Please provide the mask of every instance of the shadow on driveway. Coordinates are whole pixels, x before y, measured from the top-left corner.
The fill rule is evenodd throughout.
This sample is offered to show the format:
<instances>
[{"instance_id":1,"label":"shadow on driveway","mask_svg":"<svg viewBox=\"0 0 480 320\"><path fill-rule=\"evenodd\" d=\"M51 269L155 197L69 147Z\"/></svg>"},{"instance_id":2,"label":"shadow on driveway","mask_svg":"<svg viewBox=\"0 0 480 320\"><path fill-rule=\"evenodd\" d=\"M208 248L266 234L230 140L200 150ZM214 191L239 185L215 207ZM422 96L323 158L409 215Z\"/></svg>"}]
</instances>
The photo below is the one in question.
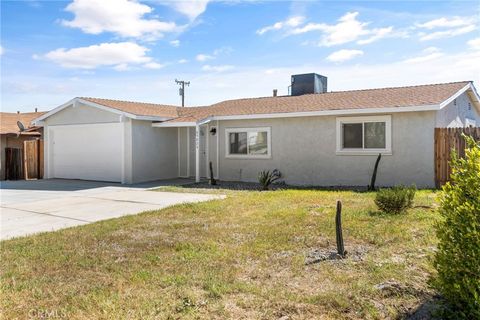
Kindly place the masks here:
<instances>
[{"instance_id":1,"label":"shadow on driveway","mask_svg":"<svg viewBox=\"0 0 480 320\"><path fill-rule=\"evenodd\" d=\"M184 185L194 183L194 180L188 179L171 179L140 183L132 184L124 184L112 182L104 182L80 180L58 179L41 179L39 180L27 180L5 181L0 181L0 189L5 190L26 190L49 191L78 191L91 189L111 187L122 188L149 189L164 186L169 186Z\"/></svg>"}]
</instances>

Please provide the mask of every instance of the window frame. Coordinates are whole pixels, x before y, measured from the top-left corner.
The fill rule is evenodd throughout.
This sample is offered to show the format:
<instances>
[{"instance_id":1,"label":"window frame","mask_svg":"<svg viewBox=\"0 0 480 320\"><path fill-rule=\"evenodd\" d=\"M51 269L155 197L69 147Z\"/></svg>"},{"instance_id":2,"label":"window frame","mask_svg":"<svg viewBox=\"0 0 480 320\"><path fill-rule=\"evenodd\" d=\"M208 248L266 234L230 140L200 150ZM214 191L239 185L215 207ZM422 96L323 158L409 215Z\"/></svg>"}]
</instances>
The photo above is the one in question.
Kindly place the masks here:
<instances>
[{"instance_id":1,"label":"window frame","mask_svg":"<svg viewBox=\"0 0 480 320\"><path fill-rule=\"evenodd\" d=\"M251 127L247 128L225 128L225 157L232 159L271 159L271 127ZM250 132L267 132L267 155L257 154L249 154L249 147L248 140ZM247 154L230 154L230 133L244 133L245 131L247 134Z\"/></svg>"},{"instance_id":2,"label":"window frame","mask_svg":"<svg viewBox=\"0 0 480 320\"><path fill-rule=\"evenodd\" d=\"M380 116L369 116L347 117L336 117L336 155L377 155L380 153L383 155L392 155L392 140L391 119L391 115L384 115ZM385 122L385 148L364 148L365 140L365 124L371 122ZM362 148L343 148L343 124L357 124L362 123Z\"/></svg>"}]
</instances>

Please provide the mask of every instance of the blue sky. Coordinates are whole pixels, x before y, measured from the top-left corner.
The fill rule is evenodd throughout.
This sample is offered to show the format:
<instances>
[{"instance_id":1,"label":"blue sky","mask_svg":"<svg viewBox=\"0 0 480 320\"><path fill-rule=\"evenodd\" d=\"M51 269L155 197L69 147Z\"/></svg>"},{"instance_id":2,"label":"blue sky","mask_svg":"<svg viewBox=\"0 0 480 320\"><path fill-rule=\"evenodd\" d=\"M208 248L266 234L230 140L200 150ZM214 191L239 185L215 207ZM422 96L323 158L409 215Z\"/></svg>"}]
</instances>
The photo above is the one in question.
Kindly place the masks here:
<instances>
[{"instance_id":1,"label":"blue sky","mask_svg":"<svg viewBox=\"0 0 480 320\"><path fill-rule=\"evenodd\" d=\"M31 1L5 1L1 0L1 94L2 111L32 111L36 106L41 110L51 109L78 95L169 104L180 104L175 78L189 80L191 85L187 90L186 105L205 105L232 98L267 96L275 89L286 95L291 73L317 72L328 77L330 91L468 80L480 81L480 27L478 1L378 1L374 2L352 1L136 1L119 0Z\"/></svg>"}]
</instances>

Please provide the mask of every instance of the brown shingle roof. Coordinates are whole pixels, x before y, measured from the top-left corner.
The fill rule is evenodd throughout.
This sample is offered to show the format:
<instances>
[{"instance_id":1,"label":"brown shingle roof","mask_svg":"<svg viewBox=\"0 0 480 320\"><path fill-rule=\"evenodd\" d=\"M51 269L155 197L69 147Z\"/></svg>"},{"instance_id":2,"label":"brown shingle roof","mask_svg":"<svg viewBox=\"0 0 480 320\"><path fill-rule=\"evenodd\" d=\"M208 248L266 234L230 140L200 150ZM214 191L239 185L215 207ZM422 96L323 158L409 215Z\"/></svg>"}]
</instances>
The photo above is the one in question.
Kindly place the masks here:
<instances>
[{"instance_id":1,"label":"brown shingle roof","mask_svg":"<svg viewBox=\"0 0 480 320\"><path fill-rule=\"evenodd\" d=\"M34 119L39 117L45 113L45 112L18 113L12 113L0 112L0 134L6 134L15 133L15 134L19 132L19 129L17 125L17 121L19 121L27 128L32 128L31 121ZM24 134L30 134L34 135L39 133L33 132L24 132Z\"/></svg>"},{"instance_id":2,"label":"brown shingle roof","mask_svg":"<svg viewBox=\"0 0 480 320\"><path fill-rule=\"evenodd\" d=\"M137 115L144 116L174 117L178 117L179 115L177 111L179 107L168 105L157 104L136 102L105 99L86 97L79 97L81 99L125 112Z\"/></svg>"},{"instance_id":3,"label":"brown shingle roof","mask_svg":"<svg viewBox=\"0 0 480 320\"><path fill-rule=\"evenodd\" d=\"M446 100L468 84L468 81L439 84L373 89L332 92L320 94L309 94L298 96L285 96L228 100L205 107L198 107L194 109L184 108L178 118L170 120L170 122L199 120L211 116L220 116L300 112L339 110L347 110L377 108L404 107L416 106L437 105ZM185 120L187 116L189 120Z\"/></svg>"},{"instance_id":4,"label":"brown shingle roof","mask_svg":"<svg viewBox=\"0 0 480 320\"><path fill-rule=\"evenodd\" d=\"M449 83L373 89L331 92L320 94L309 94L298 96L288 96L253 98L229 100L203 107L188 107L184 108L168 105L83 97L82 99L115 109L137 115L144 116L152 116L172 118L169 122L192 122L212 116L221 116L303 112L337 110L353 110L358 109L402 107L416 106L437 105L446 100L468 84L468 81Z\"/></svg>"}]
</instances>

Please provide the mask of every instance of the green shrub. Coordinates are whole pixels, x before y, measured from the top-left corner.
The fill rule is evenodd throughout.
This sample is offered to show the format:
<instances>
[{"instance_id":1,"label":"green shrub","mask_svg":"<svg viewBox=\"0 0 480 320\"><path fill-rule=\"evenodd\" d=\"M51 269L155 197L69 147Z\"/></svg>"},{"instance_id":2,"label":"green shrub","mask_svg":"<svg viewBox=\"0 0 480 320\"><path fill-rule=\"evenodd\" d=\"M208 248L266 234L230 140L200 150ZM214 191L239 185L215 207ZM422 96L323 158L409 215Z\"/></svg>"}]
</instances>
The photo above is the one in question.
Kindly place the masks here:
<instances>
[{"instance_id":1,"label":"green shrub","mask_svg":"<svg viewBox=\"0 0 480 320\"><path fill-rule=\"evenodd\" d=\"M408 187L402 186L396 186L392 188L380 189L376 194L375 203L379 209L383 212L390 214L398 214L404 212L412 206L416 190L415 186Z\"/></svg>"},{"instance_id":2,"label":"green shrub","mask_svg":"<svg viewBox=\"0 0 480 320\"><path fill-rule=\"evenodd\" d=\"M281 172L277 169L272 170L274 171L265 170L267 171L261 171L258 176L258 180L262 187L262 190L268 190L270 185L281 178Z\"/></svg>"},{"instance_id":3,"label":"green shrub","mask_svg":"<svg viewBox=\"0 0 480 320\"><path fill-rule=\"evenodd\" d=\"M433 283L450 305L451 317L461 319L480 319L480 145L471 138L464 136L467 143L465 158L460 159L452 151L451 169L452 167L451 181L444 186L440 196L440 213L443 218L441 222L437 224L436 229L439 242L438 249L435 256L434 265L438 272L438 276Z\"/></svg>"}]
</instances>

